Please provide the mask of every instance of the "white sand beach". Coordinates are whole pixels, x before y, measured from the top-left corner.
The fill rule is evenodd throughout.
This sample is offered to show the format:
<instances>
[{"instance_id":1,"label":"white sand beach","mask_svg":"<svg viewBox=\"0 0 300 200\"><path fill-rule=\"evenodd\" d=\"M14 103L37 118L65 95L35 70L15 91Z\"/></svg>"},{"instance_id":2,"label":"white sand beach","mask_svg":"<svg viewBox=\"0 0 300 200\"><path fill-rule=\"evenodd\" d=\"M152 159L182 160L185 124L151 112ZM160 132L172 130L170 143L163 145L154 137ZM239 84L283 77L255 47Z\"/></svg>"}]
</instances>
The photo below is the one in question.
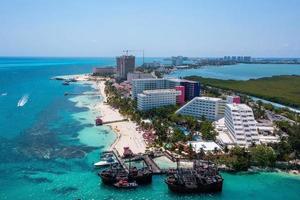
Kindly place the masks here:
<instances>
[{"instance_id":1,"label":"white sand beach","mask_svg":"<svg viewBox=\"0 0 300 200\"><path fill-rule=\"evenodd\" d=\"M108 124L117 135L117 137L113 144L111 145L110 150L115 148L122 156L124 147L130 147L133 153L137 154L138 153L144 153L146 149L146 144L143 138L142 133L137 130L137 124L132 121L122 121L124 122L119 122ZM68 79L73 78L82 83L87 83L92 84L92 87L99 91L103 99L96 104L88 107L95 111L100 111L99 114L104 122L108 121L112 121L126 119L118 111L118 110L113 108L105 103L107 99L104 91L105 89L105 80L102 78L96 78L89 75L73 75L69 76L59 76L62 78Z\"/></svg>"},{"instance_id":2,"label":"white sand beach","mask_svg":"<svg viewBox=\"0 0 300 200\"><path fill-rule=\"evenodd\" d=\"M130 148L133 152L134 153L144 153L146 148L146 144L142 136L142 133L140 133L136 130L137 126L135 122L129 121L125 121L123 122L119 122L110 124L111 127L117 135L117 137L116 141L112 144L111 149L116 148L119 153L122 154L123 152L123 147L130 147ZM106 96L104 90L105 88L104 81L101 81L97 82L97 87L98 87L102 97L104 98L102 102L99 105L99 109L101 110L101 114L103 121L120 120L125 118L115 109L105 103L106 101Z\"/></svg>"}]
</instances>

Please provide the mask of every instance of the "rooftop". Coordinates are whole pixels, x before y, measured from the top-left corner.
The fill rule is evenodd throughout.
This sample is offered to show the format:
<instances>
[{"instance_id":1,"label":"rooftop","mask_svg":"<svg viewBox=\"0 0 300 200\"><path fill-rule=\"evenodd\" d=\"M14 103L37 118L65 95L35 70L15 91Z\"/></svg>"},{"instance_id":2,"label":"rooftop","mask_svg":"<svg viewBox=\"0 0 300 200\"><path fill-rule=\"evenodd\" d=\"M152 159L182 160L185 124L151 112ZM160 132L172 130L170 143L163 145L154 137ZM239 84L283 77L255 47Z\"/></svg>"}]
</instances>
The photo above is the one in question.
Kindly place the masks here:
<instances>
[{"instance_id":1,"label":"rooftop","mask_svg":"<svg viewBox=\"0 0 300 200\"><path fill-rule=\"evenodd\" d=\"M164 80L166 79L161 79L151 78L147 78L145 79L132 79L132 81L149 81L154 80L152 81L157 80Z\"/></svg>"},{"instance_id":2,"label":"rooftop","mask_svg":"<svg viewBox=\"0 0 300 200\"><path fill-rule=\"evenodd\" d=\"M184 79L180 79L176 78L178 79L174 78L169 78L171 79L167 79L175 82L187 82L192 83L196 83L198 82Z\"/></svg>"},{"instance_id":3,"label":"rooftop","mask_svg":"<svg viewBox=\"0 0 300 200\"><path fill-rule=\"evenodd\" d=\"M235 104L225 104L232 110L251 110L252 112L252 110L248 105L244 104L237 104L233 103Z\"/></svg>"},{"instance_id":4,"label":"rooftop","mask_svg":"<svg viewBox=\"0 0 300 200\"><path fill-rule=\"evenodd\" d=\"M215 102L222 100L221 98L210 97L206 97L202 96L204 97L194 97L197 99L202 100L213 101L217 101Z\"/></svg>"},{"instance_id":5,"label":"rooftop","mask_svg":"<svg viewBox=\"0 0 300 200\"><path fill-rule=\"evenodd\" d=\"M196 152L200 152L201 148L205 151L211 151L215 150L215 148L219 150L221 149L219 145L212 141L189 141L188 144L191 144L193 148L194 148Z\"/></svg>"},{"instance_id":6,"label":"rooftop","mask_svg":"<svg viewBox=\"0 0 300 200\"><path fill-rule=\"evenodd\" d=\"M154 82L154 80L158 81L159 80L163 80L161 81L166 80L176 82L185 82L196 83L198 82L184 79L166 78L156 78L158 79L154 78L149 78L145 79L133 79L133 81L149 81L153 80Z\"/></svg>"},{"instance_id":7,"label":"rooftop","mask_svg":"<svg viewBox=\"0 0 300 200\"><path fill-rule=\"evenodd\" d=\"M157 89L155 90L144 90L143 93L146 94L153 94L166 93L179 92L177 90L173 89Z\"/></svg>"}]
</instances>

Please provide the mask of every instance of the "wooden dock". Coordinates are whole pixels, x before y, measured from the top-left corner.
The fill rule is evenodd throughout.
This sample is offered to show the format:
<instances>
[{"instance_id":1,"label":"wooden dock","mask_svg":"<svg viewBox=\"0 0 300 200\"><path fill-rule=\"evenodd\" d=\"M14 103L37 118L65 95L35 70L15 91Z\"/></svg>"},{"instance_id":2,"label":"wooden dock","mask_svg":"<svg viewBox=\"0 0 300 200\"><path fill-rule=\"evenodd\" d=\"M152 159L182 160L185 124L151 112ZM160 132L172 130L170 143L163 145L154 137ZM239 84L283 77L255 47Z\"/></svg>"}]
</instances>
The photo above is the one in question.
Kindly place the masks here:
<instances>
[{"instance_id":1,"label":"wooden dock","mask_svg":"<svg viewBox=\"0 0 300 200\"><path fill-rule=\"evenodd\" d=\"M129 173L129 169L127 165L126 165L124 161L121 157L116 149L114 147L113 151L112 151L117 160L124 170L128 173Z\"/></svg>"},{"instance_id":2,"label":"wooden dock","mask_svg":"<svg viewBox=\"0 0 300 200\"><path fill-rule=\"evenodd\" d=\"M161 174L162 172L158 165L146 154L143 156L143 159L148 167L152 170L153 174Z\"/></svg>"},{"instance_id":3,"label":"wooden dock","mask_svg":"<svg viewBox=\"0 0 300 200\"><path fill-rule=\"evenodd\" d=\"M116 123L121 122L128 121L128 119L123 119L119 120L116 120L103 122L102 125Z\"/></svg>"},{"instance_id":4,"label":"wooden dock","mask_svg":"<svg viewBox=\"0 0 300 200\"><path fill-rule=\"evenodd\" d=\"M143 154L145 155L134 157L131 161L135 162L133 161L143 160L146 164L148 168L151 169L154 175L157 174L164 174L168 171L166 170L161 170L158 165L154 162L152 158L150 158L147 154ZM112 152L116 158L118 162L127 173L129 173L129 169L128 164L127 166L124 159L122 159L122 158L117 150L114 148L112 151Z\"/></svg>"},{"instance_id":5,"label":"wooden dock","mask_svg":"<svg viewBox=\"0 0 300 200\"><path fill-rule=\"evenodd\" d=\"M98 93L71 93L65 92L64 94L65 96L72 95L73 96L80 95L95 96L99 96L102 94Z\"/></svg>"}]
</instances>

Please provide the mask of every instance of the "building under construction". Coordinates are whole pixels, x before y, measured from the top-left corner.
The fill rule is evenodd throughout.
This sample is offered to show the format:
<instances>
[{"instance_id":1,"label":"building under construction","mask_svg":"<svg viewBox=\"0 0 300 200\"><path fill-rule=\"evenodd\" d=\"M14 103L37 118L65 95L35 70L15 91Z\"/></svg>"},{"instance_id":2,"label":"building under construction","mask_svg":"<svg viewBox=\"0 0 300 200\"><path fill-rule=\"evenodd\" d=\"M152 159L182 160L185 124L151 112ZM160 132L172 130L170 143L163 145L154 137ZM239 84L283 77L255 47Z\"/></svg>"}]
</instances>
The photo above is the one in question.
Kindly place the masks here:
<instances>
[{"instance_id":1,"label":"building under construction","mask_svg":"<svg viewBox=\"0 0 300 200\"><path fill-rule=\"evenodd\" d=\"M116 57L117 69L117 74L118 78L122 79L126 79L129 72L134 72L135 66L135 56L131 55L121 55L123 56Z\"/></svg>"}]
</instances>

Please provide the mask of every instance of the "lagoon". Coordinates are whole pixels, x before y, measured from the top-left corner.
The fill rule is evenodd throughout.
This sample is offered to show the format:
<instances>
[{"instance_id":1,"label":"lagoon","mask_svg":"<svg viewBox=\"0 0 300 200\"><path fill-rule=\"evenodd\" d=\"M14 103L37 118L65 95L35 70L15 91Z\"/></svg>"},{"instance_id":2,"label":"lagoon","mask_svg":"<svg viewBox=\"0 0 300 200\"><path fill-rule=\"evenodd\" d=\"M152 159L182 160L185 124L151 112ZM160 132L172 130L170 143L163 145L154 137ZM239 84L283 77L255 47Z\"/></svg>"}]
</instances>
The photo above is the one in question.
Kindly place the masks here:
<instances>
[{"instance_id":1,"label":"lagoon","mask_svg":"<svg viewBox=\"0 0 300 200\"><path fill-rule=\"evenodd\" d=\"M174 77L197 76L201 76L207 78L214 78L227 80L228 79L239 80L258 79L256 78L269 77L279 75L300 75L300 64L236 64L238 65L215 66L207 66L199 68L193 69L183 69L177 70L167 75L166 77Z\"/></svg>"}]
</instances>

